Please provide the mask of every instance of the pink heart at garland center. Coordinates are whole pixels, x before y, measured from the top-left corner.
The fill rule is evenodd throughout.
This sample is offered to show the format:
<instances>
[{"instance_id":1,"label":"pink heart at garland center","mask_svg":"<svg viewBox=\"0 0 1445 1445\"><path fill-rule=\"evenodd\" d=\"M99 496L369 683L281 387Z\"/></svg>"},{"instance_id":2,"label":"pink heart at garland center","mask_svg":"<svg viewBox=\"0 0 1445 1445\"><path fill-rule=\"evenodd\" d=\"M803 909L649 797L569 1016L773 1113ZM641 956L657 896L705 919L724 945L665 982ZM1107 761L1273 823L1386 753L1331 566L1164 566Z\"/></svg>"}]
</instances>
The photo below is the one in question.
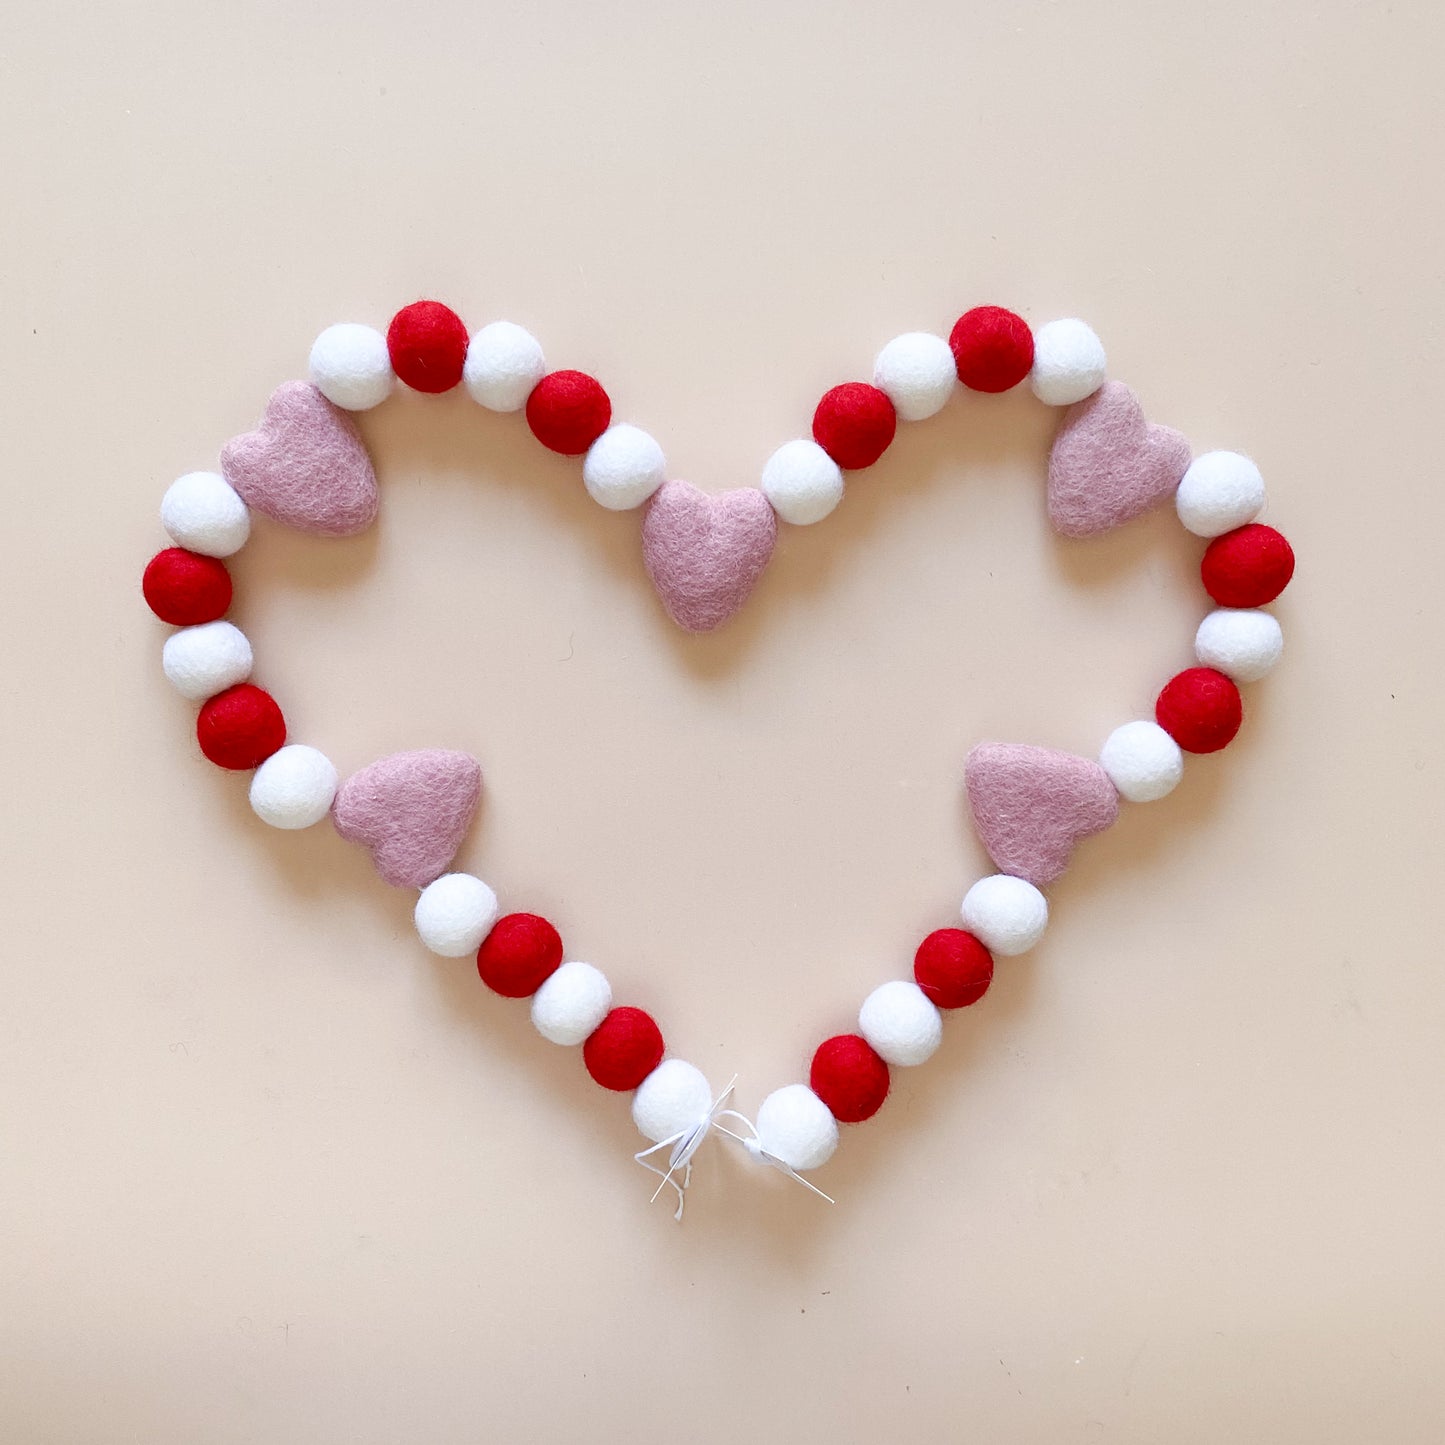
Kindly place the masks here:
<instances>
[{"instance_id":1,"label":"pink heart at garland center","mask_svg":"<svg viewBox=\"0 0 1445 1445\"><path fill-rule=\"evenodd\" d=\"M642 528L644 565L670 617L689 632L707 632L732 615L747 598L772 554L777 532L775 514L761 491L746 487L711 496L684 482L664 483L648 506Z\"/></svg>"}]
</instances>

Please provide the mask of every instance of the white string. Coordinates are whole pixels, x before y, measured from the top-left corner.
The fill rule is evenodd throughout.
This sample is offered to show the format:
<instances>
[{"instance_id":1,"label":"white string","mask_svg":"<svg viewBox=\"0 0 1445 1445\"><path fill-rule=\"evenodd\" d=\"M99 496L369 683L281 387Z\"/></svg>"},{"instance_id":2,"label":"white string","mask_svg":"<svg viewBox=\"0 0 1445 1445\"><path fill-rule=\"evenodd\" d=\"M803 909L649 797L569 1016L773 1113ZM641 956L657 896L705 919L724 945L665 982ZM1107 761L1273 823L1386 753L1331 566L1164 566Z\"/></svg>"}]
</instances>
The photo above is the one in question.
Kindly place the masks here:
<instances>
[{"instance_id":1,"label":"white string","mask_svg":"<svg viewBox=\"0 0 1445 1445\"><path fill-rule=\"evenodd\" d=\"M692 1169L691 1160L710 1132L721 1114L733 1114L724 1107L734 1091L737 1079L736 1074L712 1104L707 1114L696 1124L665 1139L634 1155L634 1160L661 1179L649 1202L655 1202L666 1187L672 1187L678 1194L678 1203L674 1219L680 1222L683 1216L686 1190L690 1185ZM651 1156L668 1147L671 1151L666 1172L650 1161ZM680 1168L683 1172L681 1184L673 1177Z\"/></svg>"},{"instance_id":2,"label":"white string","mask_svg":"<svg viewBox=\"0 0 1445 1445\"><path fill-rule=\"evenodd\" d=\"M820 1189L786 1162L763 1148L755 1125L745 1116L731 1109L725 1109L718 1112L713 1122L713 1126L742 1145L754 1160L776 1169L831 1204L837 1201ZM749 1130L749 1137L740 1136L715 1120L721 1117L729 1117L737 1120Z\"/></svg>"},{"instance_id":3,"label":"white string","mask_svg":"<svg viewBox=\"0 0 1445 1445\"><path fill-rule=\"evenodd\" d=\"M831 1204L835 1201L786 1162L763 1148L755 1124L743 1114L726 1106L735 1089L737 1078L735 1074L699 1122L635 1154L634 1160L661 1180L648 1203L654 1203L666 1187L672 1187L679 1197L674 1219L679 1222L683 1219L686 1192L691 1182L693 1157L714 1129L739 1143L754 1160L779 1171ZM719 1122L723 1118L734 1119L748 1130L748 1136L740 1135ZM669 1148L668 1167L665 1171L651 1161L651 1156ZM675 1176L682 1170L681 1184Z\"/></svg>"}]
</instances>

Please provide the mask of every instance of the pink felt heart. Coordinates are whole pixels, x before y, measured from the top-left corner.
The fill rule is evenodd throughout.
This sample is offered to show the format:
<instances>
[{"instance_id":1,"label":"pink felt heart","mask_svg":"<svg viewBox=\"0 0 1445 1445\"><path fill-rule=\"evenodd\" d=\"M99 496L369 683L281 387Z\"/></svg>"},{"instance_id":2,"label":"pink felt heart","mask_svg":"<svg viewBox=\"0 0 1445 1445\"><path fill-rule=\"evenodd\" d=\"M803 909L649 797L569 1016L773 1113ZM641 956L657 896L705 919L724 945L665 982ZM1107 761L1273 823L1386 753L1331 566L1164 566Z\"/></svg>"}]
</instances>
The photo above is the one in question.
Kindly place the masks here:
<instances>
[{"instance_id":1,"label":"pink felt heart","mask_svg":"<svg viewBox=\"0 0 1445 1445\"><path fill-rule=\"evenodd\" d=\"M756 488L744 488L710 496L684 482L665 482L649 503L642 527L645 567L671 618L686 630L696 633L710 630L729 618L748 597L772 553L776 538L776 517L764 494Z\"/></svg>"},{"instance_id":2,"label":"pink felt heart","mask_svg":"<svg viewBox=\"0 0 1445 1445\"><path fill-rule=\"evenodd\" d=\"M295 381L282 384L270 395L259 429L234 438L223 446L220 465L227 481L250 507L298 530L329 536L348 536L365 530L374 521L378 508L378 493L373 466L352 419L329 402L309 383Z\"/></svg>"},{"instance_id":3,"label":"pink felt heart","mask_svg":"<svg viewBox=\"0 0 1445 1445\"><path fill-rule=\"evenodd\" d=\"M1065 536L1078 537L1101 532L1134 518L1174 492L1191 460L1191 449L1186 437L1171 428L1147 423L1134 391L1120 381L1109 381L1091 396L1069 408L1053 443L1048 474L1048 510L1055 529Z\"/></svg>"},{"instance_id":4,"label":"pink felt heart","mask_svg":"<svg viewBox=\"0 0 1445 1445\"><path fill-rule=\"evenodd\" d=\"M1076 842L1113 825L1118 813L1118 793L1102 767L1096 762L1064 752L1018 744L982 743L972 749L966 763L966 786L977 831L996 867L1041 887L1057 878L1065 869Z\"/></svg>"},{"instance_id":5,"label":"pink felt heart","mask_svg":"<svg viewBox=\"0 0 1445 1445\"><path fill-rule=\"evenodd\" d=\"M332 810L334 826L343 837L369 847L381 878L395 886L422 888L447 871L472 820L480 796L481 770L475 759L460 751L421 750L389 755L351 775L337 791Z\"/></svg>"}]
</instances>

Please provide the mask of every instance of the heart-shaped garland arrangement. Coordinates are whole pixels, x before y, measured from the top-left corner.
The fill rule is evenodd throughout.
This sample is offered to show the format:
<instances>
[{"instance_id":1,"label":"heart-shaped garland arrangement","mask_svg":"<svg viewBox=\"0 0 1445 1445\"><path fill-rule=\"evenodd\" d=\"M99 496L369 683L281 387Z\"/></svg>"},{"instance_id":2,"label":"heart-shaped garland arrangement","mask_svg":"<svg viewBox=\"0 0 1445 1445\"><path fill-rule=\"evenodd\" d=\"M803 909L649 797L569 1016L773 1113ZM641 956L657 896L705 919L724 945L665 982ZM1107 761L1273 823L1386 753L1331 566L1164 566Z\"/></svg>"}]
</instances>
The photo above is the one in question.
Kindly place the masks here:
<instances>
[{"instance_id":1,"label":"heart-shaped garland arrangement","mask_svg":"<svg viewBox=\"0 0 1445 1445\"><path fill-rule=\"evenodd\" d=\"M1147 422L1132 390L1106 378L1104 348L1081 320L1055 320L1034 333L1018 315L998 307L977 307L960 318L948 338L909 332L878 353L872 384L844 383L821 398L809 438L786 442L764 466L760 486L710 496L667 476L662 449L644 430L612 422L610 398L590 375L546 369L540 344L516 324L496 321L470 336L458 315L438 302L420 301L396 313L386 334L352 323L326 329L310 351L310 382L286 382L270 397L260 428L223 446L220 473L189 472L165 492L160 519L174 543L146 566L143 593L158 618L178 628L163 645L164 674L185 697L201 703L196 732L203 755L223 768L252 772L249 801L261 820L284 829L308 828L330 814L339 833L367 847L387 883L420 890L414 918L422 942L441 957L475 956L481 980L505 998L530 998L532 1022L547 1041L580 1048L587 1071L605 1089L632 1093L632 1117L650 1145L636 1157L683 1197L695 1151L715 1129L742 1142L753 1157L800 1180L834 1154L839 1128L874 1116L889 1093L891 1068L921 1065L940 1045L944 1012L974 1004L990 985L995 957L1023 954L1042 937L1050 910L1041 889L1061 875L1077 842L1115 822L1120 803L1161 799L1180 781L1185 753L1211 753L1229 744L1243 720L1238 683L1260 679L1281 656L1281 628L1264 607L1288 585L1295 561L1287 540L1255 520L1265 502L1261 473L1246 456L1217 450L1195 457L1179 432ZM479 802L482 770L466 753L432 750L387 756L345 779L315 747L289 743L277 703L251 682L252 647L225 616L233 593L225 559L247 542L251 509L306 532L341 537L368 528L379 510L375 471L349 413L380 405L397 382L433 394L463 385L484 408L523 412L536 439L554 452L580 457L588 493L613 511L643 506L643 561L669 615L690 632L712 629L741 607L772 554L778 523L817 523L842 499L843 474L873 465L892 441L898 420L920 421L938 412L957 386L1000 393L1028 379L1040 401L1065 410L1048 463L1048 512L1057 531L1076 538L1108 530L1172 496L1183 526L1205 540L1201 579L1217 606L1197 628L1194 665L1172 678L1158 695L1154 720L1127 721L1107 738L1097 761L1039 747L982 742L967 757L966 788L978 831L999 872L976 881L961 902L961 926L933 930L916 949L912 979L882 983L862 1004L857 1032L826 1039L815 1052L808 1078L768 1094L752 1121L728 1107L732 1084L718 1096L694 1065L665 1055L662 1033L648 1012L615 1003L605 974L566 955L556 928L534 913L499 914L497 897L481 878L448 870Z\"/></svg>"}]
</instances>

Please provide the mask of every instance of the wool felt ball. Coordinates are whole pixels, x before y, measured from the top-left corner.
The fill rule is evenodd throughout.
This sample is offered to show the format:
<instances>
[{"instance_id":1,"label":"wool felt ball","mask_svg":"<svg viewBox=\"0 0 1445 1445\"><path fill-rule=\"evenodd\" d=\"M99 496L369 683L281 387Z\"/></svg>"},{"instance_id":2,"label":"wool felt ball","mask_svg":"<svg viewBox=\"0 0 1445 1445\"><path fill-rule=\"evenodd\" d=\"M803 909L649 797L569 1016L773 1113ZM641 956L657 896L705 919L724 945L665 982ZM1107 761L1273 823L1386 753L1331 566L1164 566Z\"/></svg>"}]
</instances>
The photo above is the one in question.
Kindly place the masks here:
<instances>
[{"instance_id":1,"label":"wool felt ball","mask_svg":"<svg viewBox=\"0 0 1445 1445\"><path fill-rule=\"evenodd\" d=\"M252 777L248 798L252 809L265 823L282 830L300 830L314 825L328 815L338 784L338 771L325 755L313 747L302 745L282 746L263 762Z\"/></svg>"},{"instance_id":2,"label":"wool felt ball","mask_svg":"<svg viewBox=\"0 0 1445 1445\"><path fill-rule=\"evenodd\" d=\"M764 466L760 480L761 489L777 516L793 525L809 525L823 519L837 506L844 493L844 479L840 467L816 441L797 439L785 443L775 451Z\"/></svg>"},{"instance_id":3,"label":"wool felt ball","mask_svg":"<svg viewBox=\"0 0 1445 1445\"><path fill-rule=\"evenodd\" d=\"M611 986L605 975L590 963L569 961L560 965L541 985L532 997L531 1016L534 1026L543 1037L557 1045L574 1046L582 1044L608 1014L612 1005Z\"/></svg>"},{"instance_id":4,"label":"wool felt ball","mask_svg":"<svg viewBox=\"0 0 1445 1445\"><path fill-rule=\"evenodd\" d=\"M1156 721L1185 751L1200 754L1218 751L1232 741L1242 723L1242 703L1237 686L1228 676L1210 667L1194 667L1177 674L1160 693L1156 702Z\"/></svg>"},{"instance_id":5,"label":"wool felt ball","mask_svg":"<svg viewBox=\"0 0 1445 1445\"><path fill-rule=\"evenodd\" d=\"M198 743L207 759L225 769L239 771L255 768L284 745L286 733L284 717L278 705L267 692L249 683L240 683L208 699L201 707L196 726Z\"/></svg>"},{"instance_id":6,"label":"wool felt ball","mask_svg":"<svg viewBox=\"0 0 1445 1445\"><path fill-rule=\"evenodd\" d=\"M956 928L943 928L930 933L919 945L914 959L914 976L919 988L937 1008L955 1009L973 1004L983 996L991 983L994 967L992 956L979 939L967 931Z\"/></svg>"},{"instance_id":7,"label":"wool felt ball","mask_svg":"<svg viewBox=\"0 0 1445 1445\"><path fill-rule=\"evenodd\" d=\"M184 474L171 484L161 501L160 516L163 527L177 545L194 553L215 557L227 557L238 551L247 542L250 531L250 513L244 502L219 473L201 471Z\"/></svg>"},{"instance_id":8,"label":"wool felt ball","mask_svg":"<svg viewBox=\"0 0 1445 1445\"><path fill-rule=\"evenodd\" d=\"M661 446L650 434L633 425L623 423L610 426L588 449L583 466L583 481L590 496L606 509L617 511L630 510L647 501L666 479L666 462Z\"/></svg>"},{"instance_id":9,"label":"wool felt ball","mask_svg":"<svg viewBox=\"0 0 1445 1445\"><path fill-rule=\"evenodd\" d=\"M1251 523L1214 538L1207 547L1201 562L1201 578L1208 593L1221 606L1235 608L1260 607L1276 599L1290 582L1295 568L1295 556L1289 543L1278 531L1262 524Z\"/></svg>"},{"instance_id":10,"label":"wool felt ball","mask_svg":"<svg viewBox=\"0 0 1445 1445\"><path fill-rule=\"evenodd\" d=\"M486 325L472 337L468 347L463 377L467 389L472 398L487 409L501 413L517 412L524 407L528 397L545 373L545 360L540 342L521 326L504 320Z\"/></svg>"},{"instance_id":11,"label":"wool felt ball","mask_svg":"<svg viewBox=\"0 0 1445 1445\"><path fill-rule=\"evenodd\" d=\"M437 395L449 390L461 382L468 349L468 333L460 317L448 307L437 301L421 300L402 308L391 320L386 339L392 369L397 377L414 390Z\"/></svg>"},{"instance_id":12,"label":"wool felt ball","mask_svg":"<svg viewBox=\"0 0 1445 1445\"><path fill-rule=\"evenodd\" d=\"M962 923L995 955L1008 957L1026 953L1042 938L1048 923L1048 903L1037 887L1023 879L1004 874L994 874L980 879L968 890L961 907Z\"/></svg>"},{"instance_id":13,"label":"wool felt ball","mask_svg":"<svg viewBox=\"0 0 1445 1445\"><path fill-rule=\"evenodd\" d=\"M561 370L546 374L531 391L525 404L527 423L539 442L553 452L571 456L584 454L607 428L611 418L611 404L607 393L593 377L575 370Z\"/></svg>"},{"instance_id":14,"label":"wool felt ball","mask_svg":"<svg viewBox=\"0 0 1445 1445\"><path fill-rule=\"evenodd\" d=\"M286 526L323 536L351 536L369 528L378 513L379 495L372 463L353 418L330 403L316 387L306 382L283 383L270 396L258 428L229 440L221 450L221 467L227 481L251 508Z\"/></svg>"},{"instance_id":15,"label":"wool felt ball","mask_svg":"<svg viewBox=\"0 0 1445 1445\"><path fill-rule=\"evenodd\" d=\"M622 1092L637 1088L661 1061L665 1043L656 1022L642 1009L625 1006L612 1009L583 1044L584 1066L597 1084L610 1090Z\"/></svg>"},{"instance_id":16,"label":"wool felt ball","mask_svg":"<svg viewBox=\"0 0 1445 1445\"><path fill-rule=\"evenodd\" d=\"M879 986L865 1000L859 1015L859 1031L876 1053L889 1065L899 1067L915 1066L926 1062L938 1048L942 1035L942 1015L916 982L895 980Z\"/></svg>"},{"instance_id":17,"label":"wool felt ball","mask_svg":"<svg viewBox=\"0 0 1445 1445\"><path fill-rule=\"evenodd\" d=\"M1249 609L1217 609L1204 619L1196 633L1195 648L1197 658L1203 666L1215 669L1239 683L1254 682L1265 676L1279 662L1283 649L1283 635L1277 619L1268 612Z\"/></svg>"},{"instance_id":18,"label":"wool felt ball","mask_svg":"<svg viewBox=\"0 0 1445 1445\"><path fill-rule=\"evenodd\" d=\"M192 626L213 621L225 614L232 600L232 583L227 567L216 558L173 547L156 554L146 566L142 580L143 595L154 614L162 621L178 626Z\"/></svg>"},{"instance_id":19,"label":"wool felt ball","mask_svg":"<svg viewBox=\"0 0 1445 1445\"><path fill-rule=\"evenodd\" d=\"M1068 406L1083 400L1098 390L1106 378L1107 360L1104 348L1096 333L1082 320L1071 318L1048 322L1033 334L1034 356L1029 378L1031 389L1039 400L1050 406Z\"/></svg>"},{"instance_id":20,"label":"wool felt ball","mask_svg":"<svg viewBox=\"0 0 1445 1445\"><path fill-rule=\"evenodd\" d=\"M327 400L337 407L353 412L369 410L386 400L393 390L395 381L387 338L374 328L356 323L342 323L327 328L315 339L309 357L309 375L312 382Z\"/></svg>"},{"instance_id":21,"label":"wool felt ball","mask_svg":"<svg viewBox=\"0 0 1445 1445\"><path fill-rule=\"evenodd\" d=\"M166 640L162 654L162 666L166 677L182 696L194 701L201 701L248 679L253 665L252 647L244 634L230 622L216 621L178 631Z\"/></svg>"},{"instance_id":22,"label":"wool felt ball","mask_svg":"<svg viewBox=\"0 0 1445 1445\"><path fill-rule=\"evenodd\" d=\"M1178 515L1186 529L1198 536L1213 538L1252 522L1264 505L1266 491L1258 468L1251 459L1234 452L1213 451L1194 458L1181 479L1175 498Z\"/></svg>"},{"instance_id":23,"label":"wool felt ball","mask_svg":"<svg viewBox=\"0 0 1445 1445\"><path fill-rule=\"evenodd\" d=\"M563 943L555 927L546 919L531 913L513 913L498 919L478 948L477 965L481 980L496 993L509 998L530 997L559 968L563 955Z\"/></svg>"},{"instance_id":24,"label":"wool felt ball","mask_svg":"<svg viewBox=\"0 0 1445 1445\"><path fill-rule=\"evenodd\" d=\"M957 372L952 350L943 338L928 333L914 332L901 335L886 344L875 359L873 384L887 395L900 419L904 421L919 421L935 415L950 398L957 383Z\"/></svg>"},{"instance_id":25,"label":"wool felt ball","mask_svg":"<svg viewBox=\"0 0 1445 1445\"><path fill-rule=\"evenodd\" d=\"M1034 339L1026 322L1015 313L996 306L982 306L970 310L958 319L951 331L949 341L959 381L972 390L988 393L1000 393L1010 389L1029 375L1034 359Z\"/></svg>"},{"instance_id":26,"label":"wool felt ball","mask_svg":"<svg viewBox=\"0 0 1445 1445\"><path fill-rule=\"evenodd\" d=\"M428 949L439 956L454 958L464 957L477 951L497 917L498 902L494 891L480 879L466 873L450 873L436 879L422 890L414 909L414 921L419 936Z\"/></svg>"},{"instance_id":27,"label":"wool felt ball","mask_svg":"<svg viewBox=\"0 0 1445 1445\"><path fill-rule=\"evenodd\" d=\"M812 422L813 438L839 467L848 470L860 470L875 464L893 440L896 432L897 416L893 404L885 392L865 383L846 383L828 390L818 404Z\"/></svg>"},{"instance_id":28,"label":"wool felt ball","mask_svg":"<svg viewBox=\"0 0 1445 1445\"><path fill-rule=\"evenodd\" d=\"M332 813L337 833L369 850L380 877L393 886L423 888L447 871L469 827L479 801L482 779L480 767L471 756L458 750L426 749L387 755L347 778L338 791Z\"/></svg>"},{"instance_id":29,"label":"wool felt ball","mask_svg":"<svg viewBox=\"0 0 1445 1445\"><path fill-rule=\"evenodd\" d=\"M654 1143L661 1143L691 1131L706 1119L712 1107L712 1090L707 1078L691 1063L676 1058L664 1060L641 1081L633 1097L631 1109L633 1120L640 1133Z\"/></svg>"},{"instance_id":30,"label":"wool felt ball","mask_svg":"<svg viewBox=\"0 0 1445 1445\"><path fill-rule=\"evenodd\" d=\"M863 1037L854 1034L836 1036L824 1041L815 1053L811 1064L809 1082L812 1090L826 1105L838 1122L857 1123L872 1117L882 1106L889 1092L890 1078L888 1066Z\"/></svg>"},{"instance_id":31,"label":"wool felt ball","mask_svg":"<svg viewBox=\"0 0 1445 1445\"><path fill-rule=\"evenodd\" d=\"M1137 720L1121 725L1110 734L1100 753L1099 762L1122 797L1131 802L1140 803L1158 800L1172 792L1182 778L1184 762L1181 749L1170 734L1153 721Z\"/></svg>"},{"instance_id":32,"label":"wool felt ball","mask_svg":"<svg viewBox=\"0 0 1445 1445\"><path fill-rule=\"evenodd\" d=\"M800 1173L820 1167L832 1157L838 1142L837 1121L828 1106L806 1085L799 1083L785 1086L770 1093L759 1106L755 1122L758 1147Z\"/></svg>"}]
</instances>

